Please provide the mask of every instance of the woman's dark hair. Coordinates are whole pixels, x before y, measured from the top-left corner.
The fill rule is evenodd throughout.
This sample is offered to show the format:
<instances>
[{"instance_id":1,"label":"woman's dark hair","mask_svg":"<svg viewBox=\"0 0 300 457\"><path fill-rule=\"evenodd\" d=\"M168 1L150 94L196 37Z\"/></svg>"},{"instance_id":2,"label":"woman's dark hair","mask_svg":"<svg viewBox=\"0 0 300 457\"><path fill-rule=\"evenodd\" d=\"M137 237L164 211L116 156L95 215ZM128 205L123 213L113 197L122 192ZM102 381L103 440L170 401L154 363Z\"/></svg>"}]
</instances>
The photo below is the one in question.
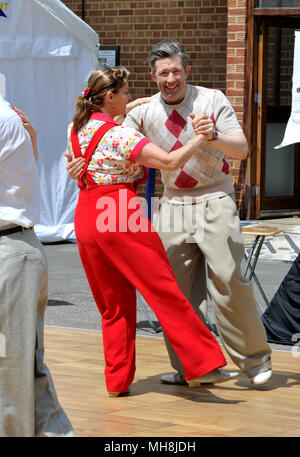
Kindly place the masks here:
<instances>
[{"instance_id":1,"label":"woman's dark hair","mask_svg":"<svg viewBox=\"0 0 300 457\"><path fill-rule=\"evenodd\" d=\"M77 98L75 112L73 119L73 127L74 131L78 131L88 120L92 113L101 111L101 107L103 106L105 96L109 92L117 93L124 85L128 80L130 73L125 67L107 67L93 72L88 81L88 87L90 90L88 95L82 95Z\"/></svg>"}]
</instances>

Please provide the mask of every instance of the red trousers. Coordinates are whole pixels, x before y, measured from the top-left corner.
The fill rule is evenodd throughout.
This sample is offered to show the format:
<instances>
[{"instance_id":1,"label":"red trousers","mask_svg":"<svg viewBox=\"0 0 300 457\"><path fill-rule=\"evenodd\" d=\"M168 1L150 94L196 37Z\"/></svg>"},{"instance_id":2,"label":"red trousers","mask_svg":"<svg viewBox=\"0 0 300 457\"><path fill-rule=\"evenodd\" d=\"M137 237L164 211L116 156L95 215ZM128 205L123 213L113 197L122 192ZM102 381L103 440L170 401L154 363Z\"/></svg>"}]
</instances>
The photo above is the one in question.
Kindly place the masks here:
<instances>
[{"instance_id":1,"label":"red trousers","mask_svg":"<svg viewBox=\"0 0 300 457\"><path fill-rule=\"evenodd\" d=\"M138 210L137 205L139 201L132 185L101 185L85 189L80 192L75 214L75 230L81 259L94 298L102 317L102 331L105 361L105 373L107 390L113 392L126 392L134 377L135 371L136 300L136 289L140 292L154 312L175 350L183 366L186 380L190 380L203 375L218 367L226 366L226 361L217 341L198 317L178 286L160 238L142 209Z\"/></svg>"}]
</instances>

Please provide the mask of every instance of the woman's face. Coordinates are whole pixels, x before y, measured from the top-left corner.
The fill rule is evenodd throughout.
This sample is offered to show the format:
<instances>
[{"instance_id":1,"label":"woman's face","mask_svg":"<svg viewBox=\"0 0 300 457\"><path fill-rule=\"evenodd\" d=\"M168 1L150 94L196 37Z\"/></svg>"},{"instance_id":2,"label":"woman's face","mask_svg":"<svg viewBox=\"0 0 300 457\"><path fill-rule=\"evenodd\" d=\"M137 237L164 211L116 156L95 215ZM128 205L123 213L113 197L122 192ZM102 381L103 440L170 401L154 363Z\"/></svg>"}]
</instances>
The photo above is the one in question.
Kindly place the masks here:
<instances>
[{"instance_id":1,"label":"woman's face","mask_svg":"<svg viewBox=\"0 0 300 457\"><path fill-rule=\"evenodd\" d=\"M129 92L128 86L128 82L126 82L119 90L117 93L113 93L112 96L112 101L114 108L114 114L115 116L120 115L124 115L127 103L132 99L131 95Z\"/></svg>"}]
</instances>

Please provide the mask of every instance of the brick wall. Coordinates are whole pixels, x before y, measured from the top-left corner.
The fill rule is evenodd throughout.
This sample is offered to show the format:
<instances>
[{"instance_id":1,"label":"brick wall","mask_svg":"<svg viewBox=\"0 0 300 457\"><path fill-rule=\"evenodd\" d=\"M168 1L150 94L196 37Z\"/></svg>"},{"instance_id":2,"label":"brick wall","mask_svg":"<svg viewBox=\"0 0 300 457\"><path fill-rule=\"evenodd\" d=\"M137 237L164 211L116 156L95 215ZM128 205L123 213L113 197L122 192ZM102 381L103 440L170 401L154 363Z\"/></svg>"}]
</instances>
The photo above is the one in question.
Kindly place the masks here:
<instances>
[{"instance_id":1,"label":"brick wall","mask_svg":"<svg viewBox=\"0 0 300 457\"><path fill-rule=\"evenodd\" d=\"M234 108L242 128L244 129L246 108L246 82L245 78L246 74L247 28L247 0L228 0L228 23L227 46L227 62L226 85L226 94ZM245 190L246 161L233 160L231 163L231 170L236 193L236 201L242 217L245 216L246 209L244 204Z\"/></svg>"},{"instance_id":2,"label":"brick wall","mask_svg":"<svg viewBox=\"0 0 300 457\"><path fill-rule=\"evenodd\" d=\"M85 0L85 21L99 34L101 45L120 45L120 64L126 66L132 73L130 86L133 97L153 95L157 90L150 77L146 61L149 49L158 41L168 38L175 38L181 43L189 54L192 66L192 71L188 80L192 83L220 89L228 95L243 126L244 100L245 42L245 24L246 0L197 0L169 0L151 1L143 0L127 1ZM244 174L239 161L231 161L233 177L237 191L237 202L241 203ZM82 11L82 2L77 0L64 0L65 4L81 17ZM162 185L157 171L156 186L156 194L160 196L162 192ZM229 27L227 39L227 11L229 15Z\"/></svg>"},{"instance_id":3,"label":"brick wall","mask_svg":"<svg viewBox=\"0 0 300 457\"><path fill-rule=\"evenodd\" d=\"M197 0L125 1L85 0L85 21L99 34L101 45L120 45L120 64L126 66L132 72L131 83L133 96L151 95L156 92L155 84L151 81L146 63L148 52L152 45L163 39L170 38L178 39L190 55L193 70L190 76L190 82L219 88L225 91L226 87L225 79L226 63L226 36L227 0ZM81 17L82 2L77 0L64 0L65 4L72 10Z\"/></svg>"}]
</instances>

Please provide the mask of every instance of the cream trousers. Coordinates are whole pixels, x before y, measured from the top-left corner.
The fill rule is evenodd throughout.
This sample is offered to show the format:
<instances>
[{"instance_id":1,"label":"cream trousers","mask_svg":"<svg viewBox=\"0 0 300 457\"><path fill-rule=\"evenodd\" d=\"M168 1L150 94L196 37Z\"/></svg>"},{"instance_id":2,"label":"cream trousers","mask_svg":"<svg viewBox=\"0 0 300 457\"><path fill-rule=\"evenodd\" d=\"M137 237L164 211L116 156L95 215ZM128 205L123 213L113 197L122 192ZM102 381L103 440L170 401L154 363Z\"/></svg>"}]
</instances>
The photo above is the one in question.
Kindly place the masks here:
<instances>
[{"instance_id":1,"label":"cream trousers","mask_svg":"<svg viewBox=\"0 0 300 457\"><path fill-rule=\"evenodd\" d=\"M160 208L159 219L155 225L160 235L180 288L189 300L199 317L205 322L207 305L207 284L212 298L217 328L223 344L231 359L247 376L251 377L270 368L271 364L270 360L271 350L267 343L266 333L257 309L252 283L242 275L241 265L244 255L244 245L238 212L232 195L210 200L199 204L176 205L164 200ZM183 374L182 368L179 360L165 336L165 341L169 354L172 367Z\"/></svg>"},{"instance_id":2,"label":"cream trousers","mask_svg":"<svg viewBox=\"0 0 300 457\"><path fill-rule=\"evenodd\" d=\"M46 258L41 244L35 235L33 230L29 229L22 232L0 237L0 333L1 339L0 362L0 437L67 436L75 436L72 427L65 413L59 404L50 372L44 362L44 316L47 303L48 281Z\"/></svg>"}]
</instances>

